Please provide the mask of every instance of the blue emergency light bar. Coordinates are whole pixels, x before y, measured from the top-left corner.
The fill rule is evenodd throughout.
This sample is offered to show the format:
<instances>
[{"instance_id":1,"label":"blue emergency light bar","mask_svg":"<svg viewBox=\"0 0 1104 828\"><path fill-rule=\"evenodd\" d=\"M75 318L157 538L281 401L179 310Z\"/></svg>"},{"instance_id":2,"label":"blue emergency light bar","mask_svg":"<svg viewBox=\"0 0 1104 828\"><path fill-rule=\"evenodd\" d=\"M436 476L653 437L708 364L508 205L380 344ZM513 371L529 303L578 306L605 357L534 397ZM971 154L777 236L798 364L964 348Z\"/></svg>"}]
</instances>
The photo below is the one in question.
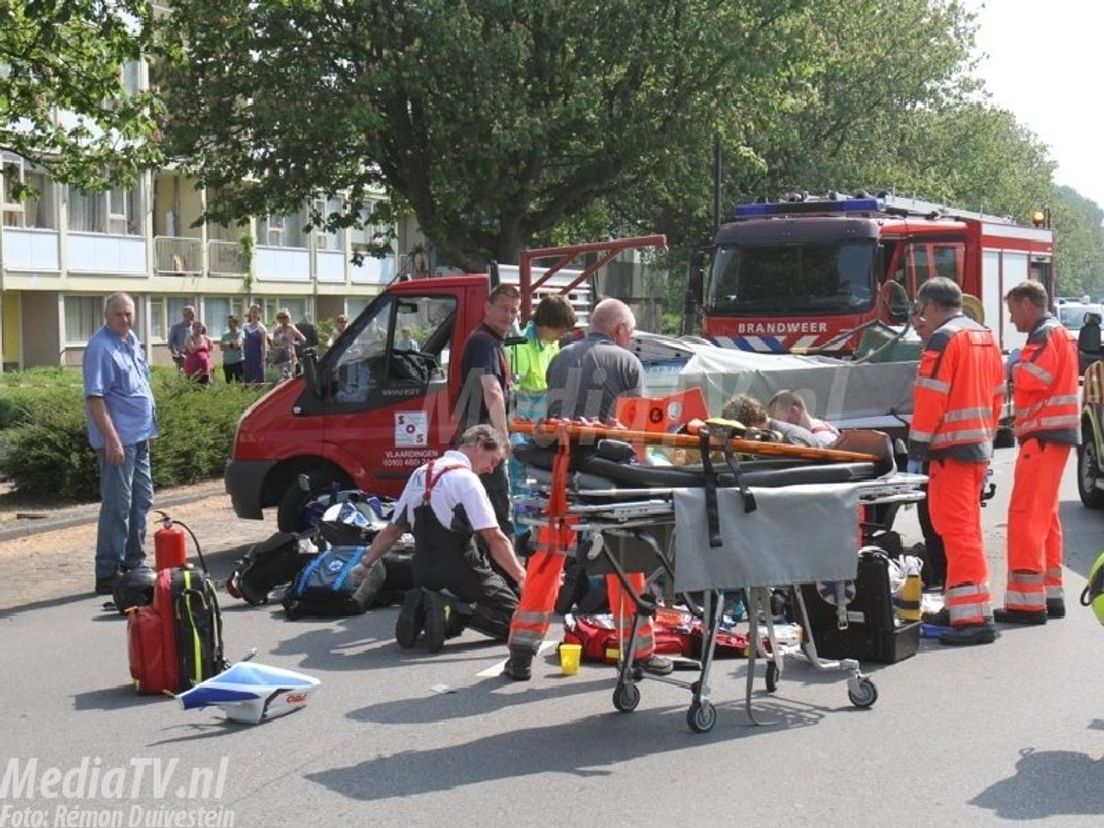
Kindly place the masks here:
<instances>
[{"instance_id":1,"label":"blue emergency light bar","mask_svg":"<svg viewBox=\"0 0 1104 828\"><path fill-rule=\"evenodd\" d=\"M871 197L860 197L837 200L812 200L784 202L738 204L733 208L733 218L761 217L806 214L855 213L884 212L886 205L882 199Z\"/></svg>"}]
</instances>

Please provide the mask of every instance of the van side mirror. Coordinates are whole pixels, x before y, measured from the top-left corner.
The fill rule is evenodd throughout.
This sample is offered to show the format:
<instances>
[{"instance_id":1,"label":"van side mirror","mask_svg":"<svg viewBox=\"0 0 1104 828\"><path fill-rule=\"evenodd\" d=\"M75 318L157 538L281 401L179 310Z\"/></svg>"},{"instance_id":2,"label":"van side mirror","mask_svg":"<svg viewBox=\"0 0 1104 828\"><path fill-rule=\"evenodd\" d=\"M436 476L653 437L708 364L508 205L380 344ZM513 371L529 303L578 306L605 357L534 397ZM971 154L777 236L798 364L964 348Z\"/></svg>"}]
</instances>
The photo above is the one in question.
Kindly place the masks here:
<instances>
[{"instance_id":1,"label":"van side mirror","mask_svg":"<svg viewBox=\"0 0 1104 828\"><path fill-rule=\"evenodd\" d=\"M888 280L882 286L880 290L881 298L887 310L887 316L892 323L903 324L909 320L909 302L906 290L898 281Z\"/></svg>"},{"instance_id":2,"label":"van side mirror","mask_svg":"<svg viewBox=\"0 0 1104 828\"><path fill-rule=\"evenodd\" d=\"M319 375L318 358L315 350L312 348L304 351L301 362L303 376L307 388L313 396L321 398L321 385L319 379Z\"/></svg>"}]
</instances>

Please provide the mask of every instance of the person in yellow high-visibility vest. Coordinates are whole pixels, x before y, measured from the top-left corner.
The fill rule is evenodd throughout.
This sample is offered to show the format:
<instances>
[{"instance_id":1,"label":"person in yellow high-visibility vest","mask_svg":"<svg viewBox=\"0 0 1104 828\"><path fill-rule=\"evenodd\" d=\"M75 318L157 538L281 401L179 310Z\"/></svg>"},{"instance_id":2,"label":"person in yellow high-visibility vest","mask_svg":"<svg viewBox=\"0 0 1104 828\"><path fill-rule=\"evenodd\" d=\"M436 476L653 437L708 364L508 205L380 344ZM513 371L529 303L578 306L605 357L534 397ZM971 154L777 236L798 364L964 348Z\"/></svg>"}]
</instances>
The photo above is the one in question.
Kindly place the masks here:
<instances>
[{"instance_id":1,"label":"person in yellow high-visibility vest","mask_svg":"<svg viewBox=\"0 0 1104 828\"><path fill-rule=\"evenodd\" d=\"M560 341L576 324L575 310L564 295L551 295L542 298L523 333L526 342L507 346L506 350L514 383L514 415L520 418L535 421L545 417L547 408L546 397L548 385L546 377L548 365L560 350ZM511 496L516 498L527 494L524 465L511 457L507 466ZM515 536L520 539L528 533L515 516ZM512 435L511 442L515 445L525 441L521 435Z\"/></svg>"},{"instance_id":2,"label":"person in yellow high-visibility vest","mask_svg":"<svg viewBox=\"0 0 1104 828\"><path fill-rule=\"evenodd\" d=\"M515 384L515 414L523 419L536 420L544 417L546 409L545 397L548 386L546 375L548 366L559 351L559 344L564 335L575 327L576 317L574 310L567 298L562 295L553 295L542 298L523 333L525 343L508 346L507 351Z\"/></svg>"}]
</instances>

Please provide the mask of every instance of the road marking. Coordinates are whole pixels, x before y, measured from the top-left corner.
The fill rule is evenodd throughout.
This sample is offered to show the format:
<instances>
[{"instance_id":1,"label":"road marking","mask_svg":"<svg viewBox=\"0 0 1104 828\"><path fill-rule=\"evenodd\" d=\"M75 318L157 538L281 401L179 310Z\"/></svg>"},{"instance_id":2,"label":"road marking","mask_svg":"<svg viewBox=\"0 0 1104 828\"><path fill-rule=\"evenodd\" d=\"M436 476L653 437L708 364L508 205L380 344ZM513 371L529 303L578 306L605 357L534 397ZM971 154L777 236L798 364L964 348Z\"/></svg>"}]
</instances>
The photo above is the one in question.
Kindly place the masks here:
<instances>
[{"instance_id":1,"label":"road marking","mask_svg":"<svg viewBox=\"0 0 1104 828\"><path fill-rule=\"evenodd\" d=\"M501 674L508 659L503 659L494 665L477 673L477 677L489 677ZM557 646L559 642L552 640L544 640L539 647L536 655L539 656L552 648Z\"/></svg>"}]
</instances>

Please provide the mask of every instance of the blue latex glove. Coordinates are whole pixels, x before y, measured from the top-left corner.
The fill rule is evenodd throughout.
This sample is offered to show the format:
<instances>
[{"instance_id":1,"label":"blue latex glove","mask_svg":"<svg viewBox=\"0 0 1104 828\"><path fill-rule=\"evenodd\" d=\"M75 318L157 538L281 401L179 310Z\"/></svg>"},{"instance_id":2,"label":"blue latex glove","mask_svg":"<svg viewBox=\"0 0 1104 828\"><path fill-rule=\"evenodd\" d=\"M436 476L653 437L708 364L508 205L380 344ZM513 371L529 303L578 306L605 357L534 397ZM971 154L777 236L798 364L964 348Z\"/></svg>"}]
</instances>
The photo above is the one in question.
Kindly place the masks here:
<instances>
[{"instance_id":1,"label":"blue latex glove","mask_svg":"<svg viewBox=\"0 0 1104 828\"><path fill-rule=\"evenodd\" d=\"M910 459L907 462L906 471L911 474L923 474L923 466L922 461Z\"/></svg>"},{"instance_id":2,"label":"blue latex glove","mask_svg":"<svg viewBox=\"0 0 1104 828\"><path fill-rule=\"evenodd\" d=\"M1017 348L1010 351L1005 367L1006 378L1011 382L1014 366L1019 362L1021 355L1021 350Z\"/></svg>"}]
</instances>

